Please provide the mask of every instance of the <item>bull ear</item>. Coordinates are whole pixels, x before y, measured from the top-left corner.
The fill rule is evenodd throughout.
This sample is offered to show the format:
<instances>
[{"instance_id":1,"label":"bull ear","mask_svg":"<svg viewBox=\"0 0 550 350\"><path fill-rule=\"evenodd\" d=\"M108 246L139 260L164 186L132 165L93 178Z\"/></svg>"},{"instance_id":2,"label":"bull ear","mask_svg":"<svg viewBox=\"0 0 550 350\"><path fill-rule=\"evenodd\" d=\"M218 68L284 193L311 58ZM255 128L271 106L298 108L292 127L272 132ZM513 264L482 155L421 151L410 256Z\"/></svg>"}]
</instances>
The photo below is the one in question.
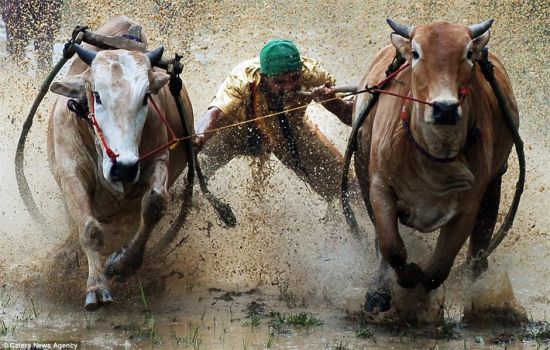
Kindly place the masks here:
<instances>
[{"instance_id":1,"label":"bull ear","mask_svg":"<svg viewBox=\"0 0 550 350\"><path fill-rule=\"evenodd\" d=\"M390 34L390 39L393 45L400 54L409 61L410 61L411 57L411 45L410 40L398 34L394 33Z\"/></svg>"},{"instance_id":2,"label":"bull ear","mask_svg":"<svg viewBox=\"0 0 550 350\"><path fill-rule=\"evenodd\" d=\"M170 75L164 72L160 72L154 71L156 72L151 72L150 79L150 92L154 94L157 94L164 85L169 81L170 77Z\"/></svg>"},{"instance_id":3,"label":"bull ear","mask_svg":"<svg viewBox=\"0 0 550 350\"><path fill-rule=\"evenodd\" d=\"M490 30L487 30L487 31L479 36L475 39L474 38L472 47L473 53L473 58L474 60L478 60L482 59L482 51L488 43L490 38Z\"/></svg>"},{"instance_id":4,"label":"bull ear","mask_svg":"<svg viewBox=\"0 0 550 350\"><path fill-rule=\"evenodd\" d=\"M86 82L82 75L72 75L74 76L69 76L60 81L54 83L50 86L50 90L55 93L68 97L73 98L79 98L85 94L86 90L85 91Z\"/></svg>"}]
</instances>

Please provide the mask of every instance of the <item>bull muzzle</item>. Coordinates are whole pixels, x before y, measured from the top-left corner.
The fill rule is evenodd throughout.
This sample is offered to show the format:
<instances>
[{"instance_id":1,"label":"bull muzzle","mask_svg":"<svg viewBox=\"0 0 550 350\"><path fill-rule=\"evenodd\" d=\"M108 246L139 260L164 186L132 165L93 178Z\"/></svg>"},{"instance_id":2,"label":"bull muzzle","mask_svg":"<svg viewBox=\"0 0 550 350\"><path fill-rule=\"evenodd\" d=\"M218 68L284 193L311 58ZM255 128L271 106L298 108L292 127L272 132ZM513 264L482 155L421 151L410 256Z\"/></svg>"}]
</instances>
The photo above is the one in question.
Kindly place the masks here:
<instances>
[{"instance_id":1,"label":"bull muzzle","mask_svg":"<svg viewBox=\"0 0 550 350\"><path fill-rule=\"evenodd\" d=\"M139 161L132 163L126 163L116 162L112 164L109 174L112 181L115 182L120 182L128 184L136 182L139 175Z\"/></svg>"},{"instance_id":2,"label":"bull muzzle","mask_svg":"<svg viewBox=\"0 0 550 350\"><path fill-rule=\"evenodd\" d=\"M459 107L459 103L455 102L433 102L432 106L433 110L433 123L437 125L455 125L459 122L460 118Z\"/></svg>"}]
</instances>

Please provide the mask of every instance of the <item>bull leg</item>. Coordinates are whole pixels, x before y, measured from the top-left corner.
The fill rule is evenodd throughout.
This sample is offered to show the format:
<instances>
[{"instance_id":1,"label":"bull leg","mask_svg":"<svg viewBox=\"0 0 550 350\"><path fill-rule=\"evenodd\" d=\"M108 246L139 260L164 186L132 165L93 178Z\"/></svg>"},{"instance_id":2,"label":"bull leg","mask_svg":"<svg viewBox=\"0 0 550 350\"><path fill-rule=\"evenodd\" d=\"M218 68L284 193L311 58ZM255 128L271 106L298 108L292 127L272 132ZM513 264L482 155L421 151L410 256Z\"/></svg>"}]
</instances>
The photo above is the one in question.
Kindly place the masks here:
<instances>
[{"instance_id":1,"label":"bull leg","mask_svg":"<svg viewBox=\"0 0 550 350\"><path fill-rule=\"evenodd\" d=\"M474 277L479 277L488 267L488 263L487 258L481 258L479 255L486 250L490 242L496 223L500 201L502 176L500 175L493 180L486 189L477 217L475 227L470 235L470 239L468 261L471 265Z\"/></svg>"},{"instance_id":2,"label":"bull leg","mask_svg":"<svg viewBox=\"0 0 550 350\"><path fill-rule=\"evenodd\" d=\"M71 180L63 183L63 190L67 199L67 205L70 214L78 228L80 243L84 250L87 257L89 269L87 283L87 289L85 301L85 310L92 311L96 310L104 304L108 304L112 302L113 298L105 277L103 273L103 268L100 259L100 250L103 245L103 234L100 223L93 217L88 193L82 184L77 181L76 176Z\"/></svg>"},{"instance_id":3,"label":"bull leg","mask_svg":"<svg viewBox=\"0 0 550 350\"><path fill-rule=\"evenodd\" d=\"M391 294L388 276L389 264L380 254L379 242L377 237L375 237L375 248L377 256L377 262L378 268L369 285L365 298L364 310L368 313L375 314L388 311L391 307ZM370 154L370 150L367 145L367 151L359 150L355 157L355 167L358 181L364 203L367 209L368 215L374 226L374 215L370 197L368 170L368 157L362 157L363 154Z\"/></svg>"},{"instance_id":4,"label":"bull leg","mask_svg":"<svg viewBox=\"0 0 550 350\"><path fill-rule=\"evenodd\" d=\"M371 199L376 234L379 244L379 248L383 258L394 270L396 274L398 284L404 288L413 288L423 280L423 273L420 267L413 263L407 263L407 253L406 248L398 230L396 205L394 196L390 189L383 185L374 177L370 189Z\"/></svg>"},{"instance_id":5,"label":"bull leg","mask_svg":"<svg viewBox=\"0 0 550 350\"><path fill-rule=\"evenodd\" d=\"M427 267L424 272L424 278L422 282L426 289L436 289L447 279L457 254L464 244L474 224L475 214L467 213L463 214L452 220L442 228L432 257Z\"/></svg>"},{"instance_id":6,"label":"bull leg","mask_svg":"<svg viewBox=\"0 0 550 350\"><path fill-rule=\"evenodd\" d=\"M168 203L167 180L167 165L163 162L157 161L150 178L152 183L142 199L141 206L141 220L138 230L136 234L127 246L112 254L107 260L105 264L105 274L110 277L116 276L121 277L131 276L140 268L143 262L143 258L146 244L153 229L164 215Z\"/></svg>"}]
</instances>

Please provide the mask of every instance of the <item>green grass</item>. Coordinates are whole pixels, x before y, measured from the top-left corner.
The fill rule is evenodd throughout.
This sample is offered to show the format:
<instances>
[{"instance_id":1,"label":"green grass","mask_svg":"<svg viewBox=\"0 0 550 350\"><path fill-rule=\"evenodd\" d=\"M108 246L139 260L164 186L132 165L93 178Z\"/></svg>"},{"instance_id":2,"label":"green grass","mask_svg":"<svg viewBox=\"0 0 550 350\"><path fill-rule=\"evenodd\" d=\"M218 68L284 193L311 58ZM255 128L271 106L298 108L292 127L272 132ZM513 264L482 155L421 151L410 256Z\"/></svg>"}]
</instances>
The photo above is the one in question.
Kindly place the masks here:
<instances>
[{"instance_id":1,"label":"green grass","mask_svg":"<svg viewBox=\"0 0 550 350\"><path fill-rule=\"evenodd\" d=\"M323 321L318 318L310 313L303 312L294 314L283 314L279 312L273 312L273 310L270 314L271 319L270 326L276 334L287 334L291 333L291 327L300 327L308 329L317 326L323 325Z\"/></svg>"},{"instance_id":2,"label":"green grass","mask_svg":"<svg viewBox=\"0 0 550 350\"><path fill-rule=\"evenodd\" d=\"M255 314L250 316L249 321L243 323L243 327L244 326L256 327L260 325L261 321L261 320L265 318L265 316L257 314Z\"/></svg>"},{"instance_id":3,"label":"green grass","mask_svg":"<svg viewBox=\"0 0 550 350\"><path fill-rule=\"evenodd\" d=\"M182 336L178 336L174 333L172 333L172 337L174 338L176 345L177 346L183 345L183 346L187 347L191 346L194 350L199 350L202 342L202 340L199 327L195 327L190 330L190 333L188 337Z\"/></svg>"},{"instance_id":4,"label":"green grass","mask_svg":"<svg viewBox=\"0 0 550 350\"><path fill-rule=\"evenodd\" d=\"M7 285L3 285L0 289L0 307L4 309L5 308L15 303L15 301L13 298L11 289L9 289Z\"/></svg>"},{"instance_id":5,"label":"green grass","mask_svg":"<svg viewBox=\"0 0 550 350\"><path fill-rule=\"evenodd\" d=\"M7 334L9 330L5 323L4 322L3 320L0 325L0 336L4 336L7 335Z\"/></svg>"},{"instance_id":6,"label":"green grass","mask_svg":"<svg viewBox=\"0 0 550 350\"><path fill-rule=\"evenodd\" d=\"M376 343L376 339L373 331L369 328L361 328L357 330L356 329L355 335L357 338L368 339L369 339Z\"/></svg>"},{"instance_id":7,"label":"green grass","mask_svg":"<svg viewBox=\"0 0 550 350\"><path fill-rule=\"evenodd\" d=\"M550 342L550 322L546 321L539 321L535 322L530 322L525 325L525 328L522 336L523 340L535 340L539 344L546 343Z\"/></svg>"},{"instance_id":8,"label":"green grass","mask_svg":"<svg viewBox=\"0 0 550 350\"><path fill-rule=\"evenodd\" d=\"M243 322L243 326L257 327L261 324L261 320L266 317L265 305L263 302L253 301L247 305L247 314L246 318L250 320L244 323Z\"/></svg>"},{"instance_id":9,"label":"green grass","mask_svg":"<svg viewBox=\"0 0 550 350\"><path fill-rule=\"evenodd\" d=\"M268 339L266 343L266 348L270 348L274 345L275 341L275 335L270 330L268 337Z\"/></svg>"}]
</instances>

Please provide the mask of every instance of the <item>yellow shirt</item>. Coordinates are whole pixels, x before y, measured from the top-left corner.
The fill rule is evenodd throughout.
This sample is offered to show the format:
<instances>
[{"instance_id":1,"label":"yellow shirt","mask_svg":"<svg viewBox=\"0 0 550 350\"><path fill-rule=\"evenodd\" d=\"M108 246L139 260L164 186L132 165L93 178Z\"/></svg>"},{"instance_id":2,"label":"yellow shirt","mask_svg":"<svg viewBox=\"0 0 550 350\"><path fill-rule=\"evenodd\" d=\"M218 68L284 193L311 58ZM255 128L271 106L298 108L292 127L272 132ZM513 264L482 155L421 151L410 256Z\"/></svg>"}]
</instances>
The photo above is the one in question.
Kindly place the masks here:
<instances>
[{"instance_id":1,"label":"yellow shirt","mask_svg":"<svg viewBox=\"0 0 550 350\"><path fill-rule=\"evenodd\" d=\"M219 88L216 95L209 108L216 107L220 109L225 115L224 120L220 123L225 125L250 119L249 110L251 103L252 87L258 84L261 78L259 58L255 58L243 62L236 66ZM318 61L307 57L302 57L302 68L303 78L302 89L306 91L310 91L328 81L333 85L335 81L334 77L323 68ZM275 117L257 121L258 127L273 141L278 138L278 124ZM260 117L272 113L269 109L267 101L264 95L259 89L255 89L254 93L260 95L255 98L256 102L254 106L254 118ZM287 109L307 104L311 98L296 98L290 101L286 100L284 108ZM292 112L286 113L292 125L296 122L296 118L302 117L305 112L305 107Z\"/></svg>"}]
</instances>

